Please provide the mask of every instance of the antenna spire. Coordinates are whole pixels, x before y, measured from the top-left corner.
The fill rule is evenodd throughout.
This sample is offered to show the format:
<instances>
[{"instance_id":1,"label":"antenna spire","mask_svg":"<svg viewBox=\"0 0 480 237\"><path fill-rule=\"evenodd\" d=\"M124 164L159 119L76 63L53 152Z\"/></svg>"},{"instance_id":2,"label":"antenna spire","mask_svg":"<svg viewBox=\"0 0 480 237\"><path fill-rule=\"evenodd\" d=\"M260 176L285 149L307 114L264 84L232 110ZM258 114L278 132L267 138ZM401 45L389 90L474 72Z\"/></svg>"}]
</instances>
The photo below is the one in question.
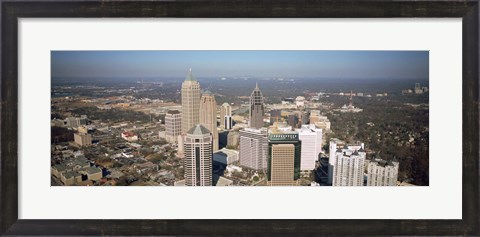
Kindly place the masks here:
<instances>
[{"instance_id":1,"label":"antenna spire","mask_svg":"<svg viewBox=\"0 0 480 237\"><path fill-rule=\"evenodd\" d=\"M349 107L352 107L353 105L352 99L353 93L353 92L351 89L350 96L350 100Z\"/></svg>"}]
</instances>

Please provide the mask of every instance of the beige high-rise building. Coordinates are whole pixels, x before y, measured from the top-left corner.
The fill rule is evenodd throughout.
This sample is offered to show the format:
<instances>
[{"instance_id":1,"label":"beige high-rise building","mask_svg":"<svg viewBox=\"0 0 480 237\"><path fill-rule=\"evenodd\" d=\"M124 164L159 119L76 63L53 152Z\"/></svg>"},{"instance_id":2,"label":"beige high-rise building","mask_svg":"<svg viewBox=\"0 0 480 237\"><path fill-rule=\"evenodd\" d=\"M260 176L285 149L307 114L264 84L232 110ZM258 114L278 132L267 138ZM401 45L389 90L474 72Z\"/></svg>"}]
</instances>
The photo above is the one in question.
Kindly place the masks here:
<instances>
[{"instance_id":1,"label":"beige high-rise building","mask_svg":"<svg viewBox=\"0 0 480 237\"><path fill-rule=\"evenodd\" d=\"M181 113L177 110L170 110L166 112L165 121L165 139L170 143L177 143L178 141L178 137L181 133Z\"/></svg>"},{"instance_id":2,"label":"beige high-rise building","mask_svg":"<svg viewBox=\"0 0 480 237\"><path fill-rule=\"evenodd\" d=\"M216 111L216 103L214 95L209 91L204 92L200 100L200 124L207 128L212 134L213 138L213 151L217 151L219 146L219 142L218 137L219 137L217 128Z\"/></svg>"},{"instance_id":3,"label":"beige high-rise building","mask_svg":"<svg viewBox=\"0 0 480 237\"><path fill-rule=\"evenodd\" d=\"M257 83L255 88L252 93L250 97L249 123L249 127L258 129L262 128L264 124L263 119L264 114L265 110L264 105L264 99L262 93L259 88Z\"/></svg>"},{"instance_id":4,"label":"beige high-rise building","mask_svg":"<svg viewBox=\"0 0 480 237\"><path fill-rule=\"evenodd\" d=\"M92 144L92 136L90 134L84 133L75 133L74 136L74 142L81 146L88 146Z\"/></svg>"},{"instance_id":5,"label":"beige high-rise building","mask_svg":"<svg viewBox=\"0 0 480 237\"><path fill-rule=\"evenodd\" d=\"M182 83L181 94L182 112L181 125L181 129L182 133L185 133L197 124L199 123L200 95L200 84L196 80L193 75L191 69L190 69L186 77L184 82Z\"/></svg>"},{"instance_id":6,"label":"beige high-rise building","mask_svg":"<svg viewBox=\"0 0 480 237\"><path fill-rule=\"evenodd\" d=\"M295 147L293 144L272 144L271 148L270 181L268 181L268 186L290 186L295 185L294 174L295 149Z\"/></svg>"},{"instance_id":7,"label":"beige high-rise building","mask_svg":"<svg viewBox=\"0 0 480 237\"><path fill-rule=\"evenodd\" d=\"M320 118L318 118L322 115L321 114L319 110L312 110L310 111L309 122L310 124L314 124L319 121L320 121Z\"/></svg>"},{"instance_id":8,"label":"beige high-rise building","mask_svg":"<svg viewBox=\"0 0 480 237\"><path fill-rule=\"evenodd\" d=\"M185 156L184 161L184 165L185 185L190 186L212 186L212 159L213 154L212 147L212 135L208 129L198 123L197 125L188 130L185 136L184 149Z\"/></svg>"}]
</instances>

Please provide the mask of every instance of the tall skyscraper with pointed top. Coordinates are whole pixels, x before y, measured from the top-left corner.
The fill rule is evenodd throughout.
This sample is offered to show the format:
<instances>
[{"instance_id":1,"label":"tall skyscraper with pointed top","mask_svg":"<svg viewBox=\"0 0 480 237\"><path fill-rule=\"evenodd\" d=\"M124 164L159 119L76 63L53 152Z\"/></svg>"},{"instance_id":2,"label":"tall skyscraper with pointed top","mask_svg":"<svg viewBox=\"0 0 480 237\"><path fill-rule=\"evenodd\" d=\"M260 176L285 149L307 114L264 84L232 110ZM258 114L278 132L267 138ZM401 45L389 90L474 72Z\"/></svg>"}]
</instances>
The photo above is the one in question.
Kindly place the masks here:
<instances>
[{"instance_id":1,"label":"tall skyscraper with pointed top","mask_svg":"<svg viewBox=\"0 0 480 237\"><path fill-rule=\"evenodd\" d=\"M262 128L264 124L263 122L264 110L265 112L264 105L264 99L262 93L259 88L257 83L256 82L256 86L251 95L250 100L250 113L249 111L250 118L249 125L251 128L255 128L257 129Z\"/></svg>"},{"instance_id":2,"label":"tall skyscraper with pointed top","mask_svg":"<svg viewBox=\"0 0 480 237\"><path fill-rule=\"evenodd\" d=\"M207 128L212 134L213 140L213 151L217 151L219 146L218 133L217 127L216 110L216 103L214 95L209 91L207 90L206 92L202 94L200 101L200 124Z\"/></svg>"},{"instance_id":3,"label":"tall skyscraper with pointed top","mask_svg":"<svg viewBox=\"0 0 480 237\"><path fill-rule=\"evenodd\" d=\"M200 85L193 75L192 71L190 68L184 82L182 84L181 92L182 114L182 125L181 130L183 134L184 134L197 124L199 124L200 90Z\"/></svg>"}]
</instances>

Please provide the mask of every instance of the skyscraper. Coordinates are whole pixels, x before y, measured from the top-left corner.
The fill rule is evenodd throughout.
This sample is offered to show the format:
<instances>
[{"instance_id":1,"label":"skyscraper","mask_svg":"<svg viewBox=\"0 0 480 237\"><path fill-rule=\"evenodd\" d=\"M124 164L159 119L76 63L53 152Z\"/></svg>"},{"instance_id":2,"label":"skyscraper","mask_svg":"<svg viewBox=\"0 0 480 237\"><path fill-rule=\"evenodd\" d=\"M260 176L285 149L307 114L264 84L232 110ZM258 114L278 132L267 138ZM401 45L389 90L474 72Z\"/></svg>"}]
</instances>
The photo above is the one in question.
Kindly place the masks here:
<instances>
[{"instance_id":1,"label":"skyscraper","mask_svg":"<svg viewBox=\"0 0 480 237\"><path fill-rule=\"evenodd\" d=\"M184 145L185 159L184 158L185 185L190 186L212 186L212 159L213 154L212 147L212 135L208 129L198 123L197 125L193 127L186 133Z\"/></svg>"},{"instance_id":2,"label":"skyscraper","mask_svg":"<svg viewBox=\"0 0 480 237\"><path fill-rule=\"evenodd\" d=\"M227 115L227 116L224 117L224 122L223 120L224 126L224 128L228 130L232 129L233 125L233 121L232 116Z\"/></svg>"},{"instance_id":3,"label":"skyscraper","mask_svg":"<svg viewBox=\"0 0 480 237\"><path fill-rule=\"evenodd\" d=\"M268 139L269 148L268 148L267 171L267 184L270 186L288 186L295 185L297 180L300 178L300 164L301 146L301 142L299 139L299 133L294 132L275 131L269 134Z\"/></svg>"},{"instance_id":4,"label":"skyscraper","mask_svg":"<svg viewBox=\"0 0 480 237\"><path fill-rule=\"evenodd\" d=\"M302 125L301 129L297 129L296 131L299 132L299 138L302 143L301 156L301 160L300 169L303 171L312 171L315 167L315 163L318 159L318 157L321 151L322 141L322 129L318 129L312 124L308 125Z\"/></svg>"},{"instance_id":5,"label":"skyscraper","mask_svg":"<svg viewBox=\"0 0 480 237\"><path fill-rule=\"evenodd\" d=\"M232 117L231 106L227 103L223 103L220 110L220 126L223 128L228 130L232 128L233 124L232 123Z\"/></svg>"},{"instance_id":6,"label":"skyscraper","mask_svg":"<svg viewBox=\"0 0 480 237\"><path fill-rule=\"evenodd\" d=\"M266 162L268 145L267 128L257 129L247 128L239 132L240 140L240 165L253 169L258 170L264 170L266 167Z\"/></svg>"},{"instance_id":7,"label":"skyscraper","mask_svg":"<svg viewBox=\"0 0 480 237\"><path fill-rule=\"evenodd\" d=\"M330 140L329 149L329 157L328 176L328 184L332 184L333 180L333 166L335 162L335 152L337 151L337 147L343 147L345 143L345 142L335 138L333 138Z\"/></svg>"},{"instance_id":8,"label":"skyscraper","mask_svg":"<svg viewBox=\"0 0 480 237\"><path fill-rule=\"evenodd\" d=\"M181 113L177 110L168 110L165 116L165 139L170 143L177 143L178 139L178 137L181 133Z\"/></svg>"},{"instance_id":9,"label":"skyscraper","mask_svg":"<svg viewBox=\"0 0 480 237\"><path fill-rule=\"evenodd\" d=\"M249 126L252 128L256 128L258 129L263 127L264 123L263 124L264 108L264 99L262 93L259 88L257 83L255 88L252 93L250 99L250 109L249 113L250 117Z\"/></svg>"},{"instance_id":10,"label":"skyscraper","mask_svg":"<svg viewBox=\"0 0 480 237\"><path fill-rule=\"evenodd\" d=\"M200 100L200 124L207 128L212 134L213 138L213 151L217 151L219 146L218 133L217 127L216 112L216 102L214 96L211 92L207 91L206 92L202 94L202 96Z\"/></svg>"},{"instance_id":11,"label":"skyscraper","mask_svg":"<svg viewBox=\"0 0 480 237\"><path fill-rule=\"evenodd\" d=\"M267 184L270 186L295 186L294 171L295 147L293 144L273 144L270 148L270 154L271 158L270 162L269 177Z\"/></svg>"},{"instance_id":12,"label":"skyscraper","mask_svg":"<svg viewBox=\"0 0 480 237\"><path fill-rule=\"evenodd\" d=\"M414 93L416 94L420 94L424 92L423 91L420 85L420 83L415 83Z\"/></svg>"},{"instance_id":13,"label":"skyscraper","mask_svg":"<svg viewBox=\"0 0 480 237\"><path fill-rule=\"evenodd\" d=\"M334 153L333 167L332 186L363 186L364 176L364 172L366 153L363 148L363 144L359 146L355 146L344 145L343 149L339 148L335 151L329 151Z\"/></svg>"},{"instance_id":14,"label":"skyscraper","mask_svg":"<svg viewBox=\"0 0 480 237\"><path fill-rule=\"evenodd\" d=\"M182 84L181 93L182 113L182 117L181 119L182 123L181 128L182 133L186 133L188 131L197 124L199 123L200 93L200 84L196 80L193 75L191 69L190 69L186 77L184 82Z\"/></svg>"}]
</instances>

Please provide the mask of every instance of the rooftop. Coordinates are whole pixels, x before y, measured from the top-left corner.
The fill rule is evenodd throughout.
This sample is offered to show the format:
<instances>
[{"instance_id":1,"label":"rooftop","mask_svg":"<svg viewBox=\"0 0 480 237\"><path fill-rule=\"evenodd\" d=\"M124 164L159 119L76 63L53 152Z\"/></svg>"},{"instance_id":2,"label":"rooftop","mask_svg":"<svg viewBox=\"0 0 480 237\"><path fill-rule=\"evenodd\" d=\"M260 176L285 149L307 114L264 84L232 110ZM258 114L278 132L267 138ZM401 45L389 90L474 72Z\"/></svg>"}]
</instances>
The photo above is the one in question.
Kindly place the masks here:
<instances>
[{"instance_id":1,"label":"rooftop","mask_svg":"<svg viewBox=\"0 0 480 237\"><path fill-rule=\"evenodd\" d=\"M378 160L378 165L383 167L390 166L394 166L393 162L389 160L385 161L386 160L380 160L379 162Z\"/></svg>"},{"instance_id":2,"label":"rooftop","mask_svg":"<svg viewBox=\"0 0 480 237\"><path fill-rule=\"evenodd\" d=\"M214 154L217 154L227 156L227 157L230 156L238 155L239 153L238 151L224 148L221 148L223 149L214 152Z\"/></svg>"},{"instance_id":3,"label":"rooftop","mask_svg":"<svg viewBox=\"0 0 480 237\"><path fill-rule=\"evenodd\" d=\"M234 181L225 178L221 176L220 176L216 184L216 186L228 186L232 184L233 182Z\"/></svg>"},{"instance_id":4,"label":"rooftop","mask_svg":"<svg viewBox=\"0 0 480 237\"><path fill-rule=\"evenodd\" d=\"M207 95L212 96L213 94L211 91L207 90L203 93L203 95Z\"/></svg>"},{"instance_id":5,"label":"rooftop","mask_svg":"<svg viewBox=\"0 0 480 237\"><path fill-rule=\"evenodd\" d=\"M167 113L170 114L180 114L180 111L176 110L168 110Z\"/></svg>"},{"instance_id":6,"label":"rooftop","mask_svg":"<svg viewBox=\"0 0 480 237\"><path fill-rule=\"evenodd\" d=\"M185 182L187 182L185 180L182 180L174 182L174 186L185 186Z\"/></svg>"},{"instance_id":7,"label":"rooftop","mask_svg":"<svg viewBox=\"0 0 480 237\"><path fill-rule=\"evenodd\" d=\"M54 165L53 168L60 172L64 171L68 168L66 166L62 164L57 164L59 165Z\"/></svg>"},{"instance_id":8,"label":"rooftop","mask_svg":"<svg viewBox=\"0 0 480 237\"><path fill-rule=\"evenodd\" d=\"M202 125L198 124L197 125L188 130L188 132L186 133L194 135L199 135L210 134L210 131Z\"/></svg>"},{"instance_id":9,"label":"rooftop","mask_svg":"<svg viewBox=\"0 0 480 237\"><path fill-rule=\"evenodd\" d=\"M89 174L93 174L98 173L103 171L99 168L95 167L89 167L84 170Z\"/></svg>"},{"instance_id":10,"label":"rooftop","mask_svg":"<svg viewBox=\"0 0 480 237\"><path fill-rule=\"evenodd\" d=\"M67 179L71 179L69 178L81 176L78 172L74 171L69 171L71 172L67 172L62 175Z\"/></svg>"},{"instance_id":11,"label":"rooftop","mask_svg":"<svg viewBox=\"0 0 480 237\"><path fill-rule=\"evenodd\" d=\"M131 137L135 136L135 134L131 132L126 131L128 132L123 132L122 134L127 137Z\"/></svg>"}]
</instances>

